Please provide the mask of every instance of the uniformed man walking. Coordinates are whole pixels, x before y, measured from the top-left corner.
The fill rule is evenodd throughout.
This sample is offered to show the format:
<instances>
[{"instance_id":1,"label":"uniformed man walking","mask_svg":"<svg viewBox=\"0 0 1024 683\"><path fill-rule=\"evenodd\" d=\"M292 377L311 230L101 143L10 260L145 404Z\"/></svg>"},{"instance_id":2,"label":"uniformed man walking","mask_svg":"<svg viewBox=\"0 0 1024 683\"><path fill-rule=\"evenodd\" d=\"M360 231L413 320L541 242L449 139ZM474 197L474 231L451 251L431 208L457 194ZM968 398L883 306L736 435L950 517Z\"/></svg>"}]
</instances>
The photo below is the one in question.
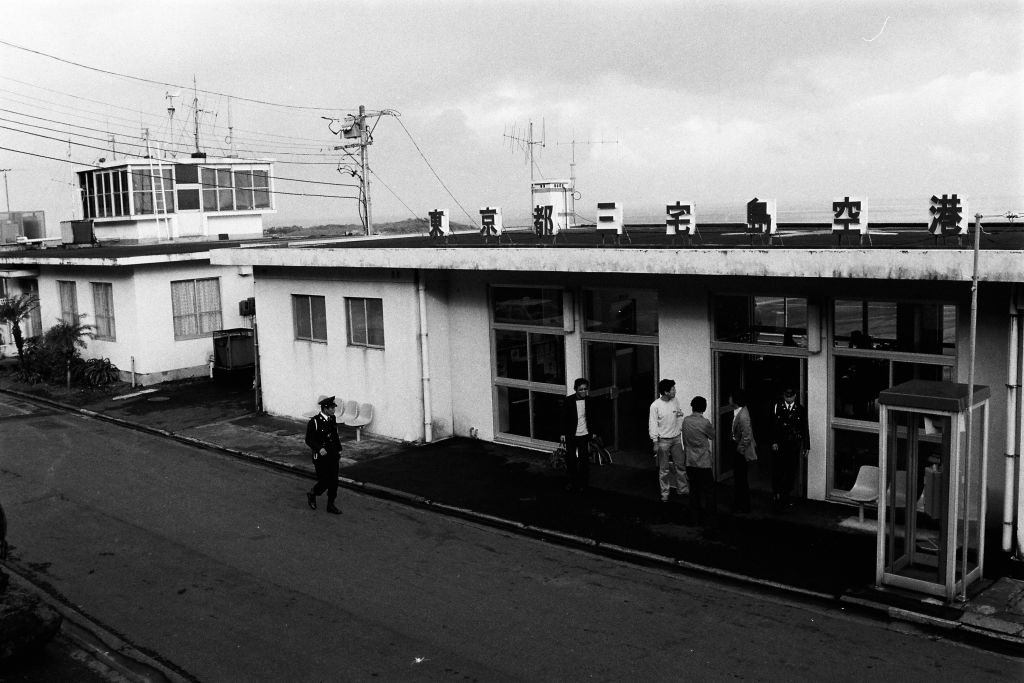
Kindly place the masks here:
<instances>
[{"instance_id":1,"label":"uniformed man walking","mask_svg":"<svg viewBox=\"0 0 1024 683\"><path fill-rule=\"evenodd\" d=\"M305 438L306 445L310 448L317 477L317 483L307 494L307 503L314 511L317 507L316 497L326 491L328 503L326 509L330 514L341 514L341 510L335 505L337 493L341 447L335 415L336 403L334 396L321 395L318 399L321 411L308 421Z\"/></svg>"}]
</instances>

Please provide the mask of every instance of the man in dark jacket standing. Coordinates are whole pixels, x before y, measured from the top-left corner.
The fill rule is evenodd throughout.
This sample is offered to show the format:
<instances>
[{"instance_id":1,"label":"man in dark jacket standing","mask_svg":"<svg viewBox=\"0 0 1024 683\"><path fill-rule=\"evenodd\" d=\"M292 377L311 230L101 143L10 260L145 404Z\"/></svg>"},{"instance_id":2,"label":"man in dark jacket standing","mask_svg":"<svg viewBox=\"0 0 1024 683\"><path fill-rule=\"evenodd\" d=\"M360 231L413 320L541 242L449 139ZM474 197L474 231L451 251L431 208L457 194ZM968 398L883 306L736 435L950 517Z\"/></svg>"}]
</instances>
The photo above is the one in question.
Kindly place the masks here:
<instances>
[{"instance_id":1,"label":"man in dark jacket standing","mask_svg":"<svg viewBox=\"0 0 1024 683\"><path fill-rule=\"evenodd\" d=\"M338 484L339 464L341 448L336 419L334 415L336 406L335 397L322 395L318 400L320 412L308 421L305 438L306 445L310 448L317 477L317 483L307 494L307 502L310 508L315 510L317 506L316 497L326 491L328 501L327 512L333 514L341 514L341 510L335 506Z\"/></svg>"},{"instance_id":2,"label":"man in dark jacket standing","mask_svg":"<svg viewBox=\"0 0 1024 683\"><path fill-rule=\"evenodd\" d=\"M796 391L791 387L787 387L783 393L783 401L774 405L772 417L772 466L773 506L776 512L780 512L790 504L790 498L799 468L800 459L807 454L809 443L809 430L806 409L796 401Z\"/></svg>"},{"instance_id":3,"label":"man in dark jacket standing","mask_svg":"<svg viewBox=\"0 0 1024 683\"><path fill-rule=\"evenodd\" d=\"M567 396L563 403L561 425L561 441L565 446L566 454L565 458L567 474L569 479L567 490L585 492L589 478L589 442L593 432L591 426L595 417L592 407L592 401L589 397L589 381L584 378L577 378L574 383L574 393Z\"/></svg>"}]
</instances>

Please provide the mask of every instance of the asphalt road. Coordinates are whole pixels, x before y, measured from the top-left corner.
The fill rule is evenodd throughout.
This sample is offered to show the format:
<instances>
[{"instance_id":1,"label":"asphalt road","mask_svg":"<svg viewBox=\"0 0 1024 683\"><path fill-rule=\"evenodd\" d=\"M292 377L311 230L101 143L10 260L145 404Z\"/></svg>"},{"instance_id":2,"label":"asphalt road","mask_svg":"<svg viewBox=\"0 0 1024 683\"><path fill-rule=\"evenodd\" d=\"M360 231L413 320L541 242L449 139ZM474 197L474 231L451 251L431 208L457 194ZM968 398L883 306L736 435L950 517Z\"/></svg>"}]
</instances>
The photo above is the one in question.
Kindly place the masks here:
<instances>
[{"instance_id":1,"label":"asphalt road","mask_svg":"<svg viewBox=\"0 0 1024 683\"><path fill-rule=\"evenodd\" d=\"M304 501L310 481L85 417L0 396L0 494L8 515L15 562L89 616L143 650L201 681L316 680L710 680L733 679L776 680L1021 680L1023 661L934 638L846 613L587 554L402 505L341 491L342 517L308 510Z\"/></svg>"}]
</instances>

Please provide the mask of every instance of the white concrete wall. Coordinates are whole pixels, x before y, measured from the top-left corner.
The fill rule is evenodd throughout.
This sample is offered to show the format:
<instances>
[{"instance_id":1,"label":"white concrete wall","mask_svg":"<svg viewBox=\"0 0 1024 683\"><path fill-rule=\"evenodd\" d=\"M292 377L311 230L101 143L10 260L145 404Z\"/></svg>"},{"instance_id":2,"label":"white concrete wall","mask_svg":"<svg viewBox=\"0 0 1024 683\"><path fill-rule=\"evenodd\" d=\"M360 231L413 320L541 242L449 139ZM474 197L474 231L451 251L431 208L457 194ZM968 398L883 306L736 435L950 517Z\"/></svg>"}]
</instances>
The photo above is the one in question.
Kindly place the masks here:
<instances>
[{"instance_id":1,"label":"white concrete wall","mask_svg":"<svg viewBox=\"0 0 1024 683\"><path fill-rule=\"evenodd\" d=\"M478 438L490 441L494 439L494 426L493 389L491 373L491 339L488 306L487 282L481 274L472 273L453 276L449 290L450 316L450 351L452 376L452 410L455 434L459 436L471 436L471 429L476 429Z\"/></svg>"},{"instance_id":2,"label":"white concrete wall","mask_svg":"<svg viewBox=\"0 0 1024 683\"><path fill-rule=\"evenodd\" d=\"M112 341L93 339L82 353L83 358L108 358L124 373L131 372L133 356L138 383L146 384L182 377L201 375L208 372L208 358L214 349L210 336L186 340L174 340L170 282L176 280L219 277L223 328L247 327L247 320L238 316L238 301L254 295L253 277L239 275L240 266L210 266L204 261L132 267L73 267L43 266L38 279L41 310L44 331L54 325L61 316L57 280L76 282L79 314L85 314L84 323L96 324L91 282L108 282L112 284L116 339Z\"/></svg>"},{"instance_id":3,"label":"white concrete wall","mask_svg":"<svg viewBox=\"0 0 1024 683\"><path fill-rule=\"evenodd\" d=\"M261 375L265 408L268 413L293 417L309 416L316 411L316 397L321 394L332 394L343 400L373 403L376 417L366 431L400 439L421 439L423 434L422 389L417 329L418 309L415 283L408 273L392 279L388 271L362 272L358 280L350 273L336 272L308 273L301 280L292 276L260 272L256 274L257 319L259 328ZM345 297L381 298L383 305L385 349L348 346ZM326 297L327 343L294 339L291 294L317 295ZM439 429L444 433L451 418L444 418L444 405L448 402L443 377L432 390L441 409ZM430 304L428 315L439 314L437 304ZM438 333L436 343L444 345L444 334Z\"/></svg>"}]
</instances>

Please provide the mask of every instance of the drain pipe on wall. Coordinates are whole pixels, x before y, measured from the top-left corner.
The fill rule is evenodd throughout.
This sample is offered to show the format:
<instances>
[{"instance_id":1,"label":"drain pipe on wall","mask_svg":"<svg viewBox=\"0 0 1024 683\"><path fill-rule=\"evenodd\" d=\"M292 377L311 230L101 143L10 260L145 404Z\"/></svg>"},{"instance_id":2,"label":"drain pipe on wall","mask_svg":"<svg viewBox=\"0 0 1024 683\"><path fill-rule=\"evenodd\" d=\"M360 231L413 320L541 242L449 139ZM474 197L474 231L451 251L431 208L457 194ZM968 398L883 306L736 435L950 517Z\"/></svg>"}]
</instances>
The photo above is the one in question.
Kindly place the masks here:
<instances>
[{"instance_id":1,"label":"drain pipe on wall","mask_svg":"<svg viewBox=\"0 0 1024 683\"><path fill-rule=\"evenodd\" d=\"M1024 470L1021 466L1021 455L1024 451L1024 413L1021 409L1022 398L1019 384L1018 383L1017 400L1017 410L1021 412L1020 419L1017 425L1017 440L1015 462L1007 464L1010 473L1008 488L1006 494L1012 502L1016 493L1016 516L1014 520L1016 527L1016 537L1017 541L1016 554L1017 559L1024 560L1024 525L1022 521L1024 517L1024 498L1021 494L1024 489ZM1015 293L1016 308L1018 320L1024 322L1024 291L1018 283ZM1024 336L1018 332L1017 365L1019 371L1024 360ZM1012 469L1016 464L1016 491L1014 491ZM1015 375L1012 381L1016 384L1017 380Z\"/></svg>"},{"instance_id":2,"label":"drain pipe on wall","mask_svg":"<svg viewBox=\"0 0 1024 683\"><path fill-rule=\"evenodd\" d=\"M1002 550L1009 553L1012 549L1014 501L1015 486L1015 449L1017 445L1016 432L1016 417L1019 386L1017 381L1019 354L1018 328L1019 312L1017 305L1017 292L1015 288L1011 295L1009 305L1009 327L1006 414L1005 466L1003 512Z\"/></svg>"},{"instance_id":3,"label":"drain pipe on wall","mask_svg":"<svg viewBox=\"0 0 1024 683\"><path fill-rule=\"evenodd\" d=\"M416 283L418 299L419 318L418 322L419 328L419 339L422 385L423 429L424 444L432 442L432 416L429 367L429 339L427 326L425 283L421 271L417 270L416 275Z\"/></svg>"}]
</instances>

